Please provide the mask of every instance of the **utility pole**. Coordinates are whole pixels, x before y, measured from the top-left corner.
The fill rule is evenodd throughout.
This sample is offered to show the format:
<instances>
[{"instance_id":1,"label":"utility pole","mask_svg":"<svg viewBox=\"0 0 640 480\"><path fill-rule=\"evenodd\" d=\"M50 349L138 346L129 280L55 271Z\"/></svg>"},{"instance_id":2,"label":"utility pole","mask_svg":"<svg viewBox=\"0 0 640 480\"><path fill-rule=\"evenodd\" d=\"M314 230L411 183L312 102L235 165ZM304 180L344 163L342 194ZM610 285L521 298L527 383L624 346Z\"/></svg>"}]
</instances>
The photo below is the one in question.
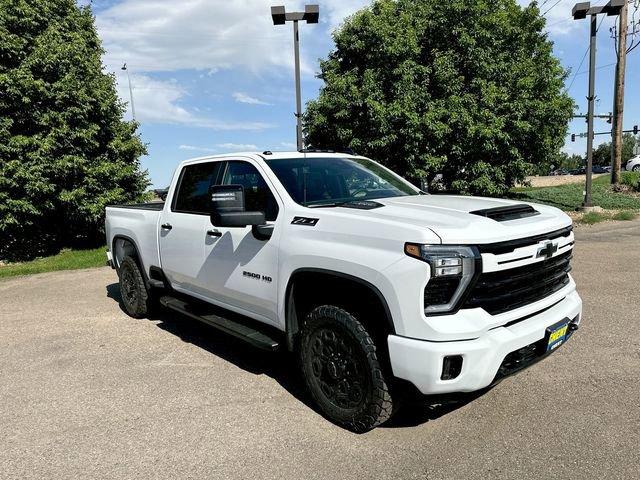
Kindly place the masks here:
<instances>
[{"instance_id":1,"label":"utility pole","mask_svg":"<svg viewBox=\"0 0 640 480\"><path fill-rule=\"evenodd\" d=\"M309 24L313 24L318 23L319 17L319 5L305 5L305 12L293 12L287 13L284 6L275 6L271 7L271 14L274 25L283 25L288 21L293 22L294 45L295 75L296 103L296 127L297 147L298 151L302 151L304 147L302 127L302 108L301 91L300 68L299 37L299 21L305 21Z\"/></svg>"},{"instance_id":2,"label":"utility pole","mask_svg":"<svg viewBox=\"0 0 640 480\"><path fill-rule=\"evenodd\" d=\"M613 136L612 141L612 166L611 183L615 184L619 183L621 166L623 141L622 131L623 127L624 107L625 81L627 46L628 3L625 1L620 12L617 51L617 61L615 77L612 131Z\"/></svg>"},{"instance_id":3,"label":"utility pole","mask_svg":"<svg viewBox=\"0 0 640 480\"><path fill-rule=\"evenodd\" d=\"M135 122L136 118L135 111L133 96L132 86L128 68L127 67L126 63L125 62L121 68L121 70L126 71L128 80L128 84L130 95L130 100L132 112L132 117Z\"/></svg>"},{"instance_id":4,"label":"utility pole","mask_svg":"<svg viewBox=\"0 0 640 480\"><path fill-rule=\"evenodd\" d=\"M619 15L621 7L626 4L627 0L611 0L605 5L601 6L591 7L590 2L583 2L575 4L572 11L573 20L580 20L590 16L591 25L590 28L590 55L589 72L588 103L587 122L588 126L587 131L587 160L586 171L585 194L583 205L584 209L593 208L592 197L592 177L593 157L594 121L595 87L596 50L597 18L598 14L607 14L608 16Z\"/></svg>"}]
</instances>

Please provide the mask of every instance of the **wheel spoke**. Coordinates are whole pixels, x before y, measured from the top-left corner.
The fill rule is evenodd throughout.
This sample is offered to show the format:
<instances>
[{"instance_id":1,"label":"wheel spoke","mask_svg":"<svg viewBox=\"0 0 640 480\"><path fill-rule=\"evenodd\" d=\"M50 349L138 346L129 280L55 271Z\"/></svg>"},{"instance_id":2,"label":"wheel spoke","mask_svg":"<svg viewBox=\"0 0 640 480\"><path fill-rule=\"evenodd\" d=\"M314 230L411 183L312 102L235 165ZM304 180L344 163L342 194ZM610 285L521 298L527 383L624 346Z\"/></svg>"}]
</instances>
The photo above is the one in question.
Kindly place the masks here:
<instances>
[{"instance_id":1,"label":"wheel spoke","mask_svg":"<svg viewBox=\"0 0 640 480\"><path fill-rule=\"evenodd\" d=\"M310 340L310 350L312 354L311 364L312 374L316 379L321 391L328 400L339 408L348 409L358 408L365 399L365 385L367 381L365 375L366 369L361 365L362 359L356 346L350 338L330 328L321 328L315 332Z\"/></svg>"}]
</instances>

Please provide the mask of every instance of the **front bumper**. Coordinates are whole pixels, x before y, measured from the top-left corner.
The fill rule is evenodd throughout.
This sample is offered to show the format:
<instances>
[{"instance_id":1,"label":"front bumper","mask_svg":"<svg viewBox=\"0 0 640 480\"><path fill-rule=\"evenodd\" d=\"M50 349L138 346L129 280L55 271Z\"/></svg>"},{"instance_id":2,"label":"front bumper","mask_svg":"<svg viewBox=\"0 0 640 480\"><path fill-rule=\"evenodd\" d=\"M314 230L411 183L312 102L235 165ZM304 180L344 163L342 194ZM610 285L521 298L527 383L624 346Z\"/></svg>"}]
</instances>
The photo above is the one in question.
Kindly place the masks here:
<instances>
[{"instance_id":1,"label":"front bumper","mask_svg":"<svg viewBox=\"0 0 640 480\"><path fill-rule=\"evenodd\" d=\"M396 377L409 381L423 394L437 394L475 391L487 387L507 374L514 373L540 359L536 358L513 371L503 365L508 355L535 343L544 338L546 329L566 317L578 326L582 312L582 302L575 289L562 300L544 311L519 321L511 322L507 325L492 328L479 337L471 340L434 342L393 335L388 336L389 353L393 373ZM456 378L449 380L441 380L444 357L460 355L463 360L461 372Z\"/></svg>"}]
</instances>

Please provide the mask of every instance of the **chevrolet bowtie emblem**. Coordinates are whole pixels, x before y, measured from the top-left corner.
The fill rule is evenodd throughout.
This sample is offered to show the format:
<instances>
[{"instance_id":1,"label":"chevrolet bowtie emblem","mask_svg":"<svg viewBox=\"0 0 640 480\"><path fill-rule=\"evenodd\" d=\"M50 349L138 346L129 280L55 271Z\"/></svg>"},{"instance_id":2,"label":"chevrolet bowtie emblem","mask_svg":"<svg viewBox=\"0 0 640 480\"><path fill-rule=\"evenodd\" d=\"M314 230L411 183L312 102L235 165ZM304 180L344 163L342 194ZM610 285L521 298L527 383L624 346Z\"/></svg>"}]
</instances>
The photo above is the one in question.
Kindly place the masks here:
<instances>
[{"instance_id":1,"label":"chevrolet bowtie emblem","mask_svg":"<svg viewBox=\"0 0 640 480\"><path fill-rule=\"evenodd\" d=\"M544 257L548 259L552 257L554 253L558 252L558 244L554 244L554 243L550 241L546 241L548 242L545 242L545 246L539 249L537 253L537 258Z\"/></svg>"}]
</instances>

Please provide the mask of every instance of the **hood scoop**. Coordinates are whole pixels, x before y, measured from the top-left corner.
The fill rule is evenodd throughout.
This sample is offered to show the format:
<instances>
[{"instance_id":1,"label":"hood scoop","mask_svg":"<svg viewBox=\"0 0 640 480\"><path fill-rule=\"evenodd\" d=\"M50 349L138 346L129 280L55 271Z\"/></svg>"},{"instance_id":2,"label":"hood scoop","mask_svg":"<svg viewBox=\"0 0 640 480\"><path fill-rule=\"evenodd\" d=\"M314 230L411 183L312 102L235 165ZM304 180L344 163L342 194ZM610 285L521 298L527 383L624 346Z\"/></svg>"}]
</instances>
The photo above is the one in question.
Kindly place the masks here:
<instances>
[{"instance_id":1,"label":"hood scoop","mask_svg":"<svg viewBox=\"0 0 640 480\"><path fill-rule=\"evenodd\" d=\"M522 204L513 205L497 207L468 212L472 214L485 217L496 221L501 222L513 220L535 216L541 214L530 205Z\"/></svg>"}]
</instances>

